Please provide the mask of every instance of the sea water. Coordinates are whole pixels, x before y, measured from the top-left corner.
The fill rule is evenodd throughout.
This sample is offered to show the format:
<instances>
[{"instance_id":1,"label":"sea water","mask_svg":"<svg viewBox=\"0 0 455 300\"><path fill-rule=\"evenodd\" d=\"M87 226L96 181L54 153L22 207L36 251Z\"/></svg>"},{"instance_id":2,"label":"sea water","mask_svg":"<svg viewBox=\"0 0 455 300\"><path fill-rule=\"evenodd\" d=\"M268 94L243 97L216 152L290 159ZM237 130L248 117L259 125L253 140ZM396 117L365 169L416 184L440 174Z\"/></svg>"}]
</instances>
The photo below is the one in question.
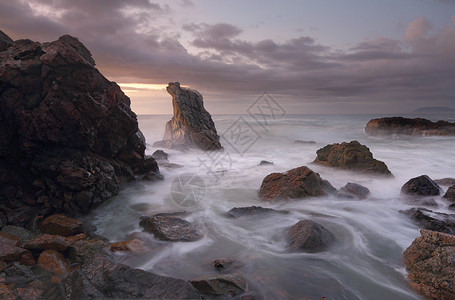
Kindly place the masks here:
<instances>
[{"instance_id":1,"label":"sea water","mask_svg":"<svg viewBox=\"0 0 455 300\"><path fill-rule=\"evenodd\" d=\"M239 273L246 279L249 289L267 299L320 299L323 295L328 299L422 299L409 287L402 261L402 252L420 235L418 226L398 211L414 207L404 202L400 192L401 186L410 179L424 174L436 179L455 176L455 137L388 136L372 137L364 134L364 127L370 119L382 116L364 115L285 115L265 120L255 118L251 115L213 115L224 152L207 152L192 150L184 152L163 149L169 154L169 162L184 166L179 168L160 167L160 171L165 179L161 181L143 181L126 185L117 196L97 209L89 218L98 228L97 233L117 242L139 235L151 250L145 254L131 256L119 254L118 259L126 264L165 276L170 276L187 280L218 273L211 263L215 258L234 257L237 261L229 271ZM263 203L257 196L263 178L272 172L283 172L300 166L308 166L338 189L350 181L365 186L372 192L366 200L342 199L332 196ZM394 177L372 176L313 164L317 150L328 144L347 142L355 140L369 147L375 158L385 162ZM195 242L165 242L157 240L151 234L143 233L139 223L140 217L169 212L186 212L181 217L195 225L205 237ZM318 253L290 250L287 230L300 220L315 220L334 233L337 242L331 247ZM147 140L147 155L157 150L150 145L163 137L165 123L172 116L149 115L138 117L139 125ZM273 214L227 218L224 214L234 207L244 207L253 205L288 211L288 214ZM439 205L431 210L448 213L448 203L440 195L434 198ZM454 122L454 116L425 116L433 120L444 119ZM261 160L270 161L274 164L258 166ZM175 193L180 183L189 184ZM296 139L307 143L295 143Z\"/></svg>"}]
</instances>

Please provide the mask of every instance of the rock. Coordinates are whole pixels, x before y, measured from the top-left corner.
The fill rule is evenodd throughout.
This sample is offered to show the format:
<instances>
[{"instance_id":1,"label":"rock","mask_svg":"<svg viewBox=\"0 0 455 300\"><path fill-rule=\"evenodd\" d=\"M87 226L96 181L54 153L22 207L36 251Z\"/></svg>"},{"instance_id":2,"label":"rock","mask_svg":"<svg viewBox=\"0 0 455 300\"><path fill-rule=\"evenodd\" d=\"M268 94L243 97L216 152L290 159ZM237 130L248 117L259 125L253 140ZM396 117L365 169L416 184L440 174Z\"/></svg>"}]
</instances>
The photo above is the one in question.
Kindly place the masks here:
<instances>
[{"instance_id":1,"label":"rock","mask_svg":"<svg viewBox=\"0 0 455 300\"><path fill-rule=\"evenodd\" d=\"M132 299L136 298L143 299L201 299L200 295L194 287L189 283L183 280L166 277L161 276L138 269L134 269L122 264L116 264L102 253L98 253L80 269L74 272L64 281L67 299L122 298Z\"/></svg>"},{"instance_id":2,"label":"rock","mask_svg":"<svg viewBox=\"0 0 455 300\"><path fill-rule=\"evenodd\" d=\"M101 252L110 245L105 241L98 239L89 239L87 240L82 240L76 241L69 246L68 253L69 258L71 262L76 263L85 263L92 259L97 253Z\"/></svg>"},{"instance_id":3,"label":"rock","mask_svg":"<svg viewBox=\"0 0 455 300\"><path fill-rule=\"evenodd\" d=\"M111 251L115 252L120 251L125 251L135 253L142 253L146 251L144 242L138 239L132 239L132 240L116 242L111 245Z\"/></svg>"},{"instance_id":4,"label":"rock","mask_svg":"<svg viewBox=\"0 0 455 300\"><path fill-rule=\"evenodd\" d=\"M449 188L446 192L443 197L448 199L450 201L455 202L455 185L454 185L450 187Z\"/></svg>"},{"instance_id":5,"label":"rock","mask_svg":"<svg viewBox=\"0 0 455 300\"><path fill-rule=\"evenodd\" d=\"M455 178L445 178L441 179L437 179L433 181L439 185L448 186L450 186L455 185Z\"/></svg>"},{"instance_id":6,"label":"rock","mask_svg":"<svg viewBox=\"0 0 455 300\"><path fill-rule=\"evenodd\" d=\"M199 148L203 150L218 150L222 148L219 139L214 123L210 115L203 105L203 97L199 92L181 87L178 82L171 82L166 89L172 97L172 101L174 114L172 119L166 123L165 133L162 141L153 144L154 147L160 147L175 148L176 145L192 148Z\"/></svg>"},{"instance_id":7,"label":"rock","mask_svg":"<svg viewBox=\"0 0 455 300\"><path fill-rule=\"evenodd\" d=\"M265 208L258 206L253 206L249 207L235 207L230 210L225 215L232 218L236 218L244 216L261 215L266 215L275 213L278 214L286 214L290 212L286 211L280 211L269 208Z\"/></svg>"},{"instance_id":8,"label":"rock","mask_svg":"<svg viewBox=\"0 0 455 300\"><path fill-rule=\"evenodd\" d=\"M439 206L437 202L433 199L429 199L425 197L424 198L416 197L414 198L406 198L401 200L407 204L408 204L416 206L424 206L437 207Z\"/></svg>"},{"instance_id":9,"label":"rock","mask_svg":"<svg viewBox=\"0 0 455 300\"><path fill-rule=\"evenodd\" d=\"M23 242L20 244L24 244L29 241L41 235L41 234L24 228L22 227L11 225L7 225L2 228L2 232L7 234L12 235L20 239Z\"/></svg>"},{"instance_id":10,"label":"rock","mask_svg":"<svg viewBox=\"0 0 455 300\"><path fill-rule=\"evenodd\" d=\"M212 263L217 270L223 270L227 268L233 264L237 262L237 261L235 258L231 257L227 257L223 258L220 258L213 261Z\"/></svg>"},{"instance_id":11,"label":"rock","mask_svg":"<svg viewBox=\"0 0 455 300\"><path fill-rule=\"evenodd\" d=\"M37 264L44 269L49 271L60 277L64 277L68 275L72 271L70 266L62 254L54 250L44 250L40 255L38 259Z\"/></svg>"},{"instance_id":12,"label":"rock","mask_svg":"<svg viewBox=\"0 0 455 300\"><path fill-rule=\"evenodd\" d=\"M69 236L77 234L82 232L83 223L74 218L70 218L64 215L60 214L56 214L50 216L44 220L40 227L40 230L45 233L64 236Z\"/></svg>"},{"instance_id":13,"label":"rock","mask_svg":"<svg viewBox=\"0 0 455 300\"><path fill-rule=\"evenodd\" d=\"M392 174L384 162L374 159L370 149L364 145L362 145L357 141L352 141L348 143L344 142L340 144L337 143L325 146L317 151L317 157L314 162L315 163L331 167L358 171L368 173L390 175Z\"/></svg>"},{"instance_id":14,"label":"rock","mask_svg":"<svg viewBox=\"0 0 455 300\"><path fill-rule=\"evenodd\" d=\"M355 183L347 183L346 185L338 190L336 194L339 197L348 198L352 198L356 197L360 199L365 199L370 193L369 189L359 184Z\"/></svg>"},{"instance_id":15,"label":"rock","mask_svg":"<svg viewBox=\"0 0 455 300\"><path fill-rule=\"evenodd\" d=\"M430 178L426 175L422 175L411 179L402 186L401 191L404 194L418 196L432 196L440 194L440 187Z\"/></svg>"},{"instance_id":16,"label":"rock","mask_svg":"<svg viewBox=\"0 0 455 300\"><path fill-rule=\"evenodd\" d=\"M162 167L169 168L167 169L183 168L184 166L179 164L171 163L163 162L165 163L159 163L159 166Z\"/></svg>"},{"instance_id":17,"label":"rock","mask_svg":"<svg viewBox=\"0 0 455 300\"><path fill-rule=\"evenodd\" d=\"M158 161L163 160L163 161L167 161L168 159L168 154L162 150L156 150L152 155L153 158Z\"/></svg>"},{"instance_id":18,"label":"rock","mask_svg":"<svg viewBox=\"0 0 455 300\"><path fill-rule=\"evenodd\" d=\"M16 291L19 298L20 299L42 299L41 297L44 292L43 290L35 288L17 288Z\"/></svg>"},{"instance_id":19,"label":"rock","mask_svg":"<svg viewBox=\"0 0 455 300\"><path fill-rule=\"evenodd\" d=\"M316 144L316 143L315 141L299 140L295 140L294 143L305 144Z\"/></svg>"},{"instance_id":20,"label":"rock","mask_svg":"<svg viewBox=\"0 0 455 300\"><path fill-rule=\"evenodd\" d=\"M403 256L404 263L410 280L411 285L415 290L424 295L428 299L454 299L455 291L455 266L454 262L455 252L455 236L433 231L425 230L420 230L421 236L414 240L412 244L404 251Z\"/></svg>"},{"instance_id":21,"label":"rock","mask_svg":"<svg viewBox=\"0 0 455 300\"><path fill-rule=\"evenodd\" d=\"M0 260L2 260L6 262L12 261L16 261L20 260L22 256L26 255L29 251L25 249L12 245L8 243L1 243L0 246Z\"/></svg>"},{"instance_id":22,"label":"rock","mask_svg":"<svg viewBox=\"0 0 455 300\"><path fill-rule=\"evenodd\" d=\"M455 202L454 204L450 204L448 208L448 209L453 210L455 210Z\"/></svg>"},{"instance_id":23,"label":"rock","mask_svg":"<svg viewBox=\"0 0 455 300\"><path fill-rule=\"evenodd\" d=\"M13 45L13 40L9 37L2 31L0 29L0 52L5 50L9 47Z\"/></svg>"},{"instance_id":24,"label":"rock","mask_svg":"<svg viewBox=\"0 0 455 300\"><path fill-rule=\"evenodd\" d=\"M424 136L435 135L440 136L455 135L455 123L452 123L444 121L433 122L429 120L421 118L417 118L413 119L401 117L387 117L383 118L373 119L368 122L365 128L366 134L375 136L382 135L398 134L403 135L415 135Z\"/></svg>"},{"instance_id":25,"label":"rock","mask_svg":"<svg viewBox=\"0 0 455 300\"><path fill-rule=\"evenodd\" d=\"M225 295L235 296L244 293L246 290L246 283L243 277L239 274L233 273L235 274L218 275L208 276L193 280L190 280L190 282L201 294L209 296L209 297Z\"/></svg>"},{"instance_id":26,"label":"rock","mask_svg":"<svg viewBox=\"0 0 455 300\"><path fill-rule=\"evenodd\" d=\"M289 234L291 242L291 247L295 249L302 249L306 250L313 251L321 250L329 246L335 242L335 238L334 234L329 231L319 223L309 220L301 220L289 229Z\"/></svg>"},{"instance_id":27,"label":"rock","mask_svg":"<svg viewBox=\"0 0 455 300\"><path fill-rule=\"evenodd\" d=\"M44 234L44 235L38 237L34 239L29 241L25 244L25 248L31 250L53 250L61 252L66 251L69 245L69 243L65 237L57 235Z\"/></svg>"},{"instance_id":28,"label":"rock","mask_svg":"<svg viewBox=\"0 0 455 300\"><path fill-rule=\"evenodd\" d=\"M275 163L263 160L261 160L259 164L259 166L268 165L272 165Z\"/></svg>"},{"instance_id":29,"label":"rock","mask_svg":"<svg viewBox=\"0 0 455 300\"><path fill-rule=\"evenodd\" d=\"M284 173L273 173L268 175L264 178L258 194L261 199L264 200L269 201L277 199L289 198L289 199L310 197L323 196L335 192L335 188L327 181L322 179L319 174L314 172L306 166L302 166L288 171Z\"/></svg>"},{"instance_id":30,"label":"rock","mask_svg":"<svg viewBox=\"0 0 455 300\"><path fill-rule=\"evenodd\" d=\"M399 212L405 214L408 216L415 222L419 225L419 227L424 229L441 232L453 234L455 229L455 216L442 213L434 212L430 210L423 208L413 208L403 211Z\"/></svg>"},{"instance_id":31,"label":"rock","mask_svg":"<svg viewBox=\"0 0 455 300\"><path fill-rule=\"evenodd\" d=\"M153 216L151 217L147 217L142 219L139 224L143 227L145 231L153 233L155 237L162 240L171 241L183 241L187 242L194 241L201 239L202 235L196 231L190 223L182 219L172 216Z\"/></svg>"},{"instance_id":32,"label":"rock","mask_svg":"<svg viewBox=\"0 0 455 300\"><path fill-rule=\"evenodd\" d=\"M139 129L136 115L130 110L130 100L115 83L108 80L94 67L95 63L88 49L74 37L66 35L53 42L43 44L27 40L17 40L5 51L0 51L0 199L5 208L10 224L25 224L36 216L56 212L63 212L71 215L84 214L118 193L121 183L135 179L135 174L158 173L159 169L153 158L145 159L145 139ZM25 219L18 220L10 219L10 215L23 208L31 209L30 213L20 213Z\"/></svg>"},{"instance_id":33,"label":"rock","mask_svg":"<svg viewBox=\"0 0 455 300\"><path fill-rule=\"evenodd\" d=\"M0 243L6 243L15 246L20 246L22 243L21 239L18 237L14 235L8 233L2 232L0 232Z\"/></svg>"}]
</instances>

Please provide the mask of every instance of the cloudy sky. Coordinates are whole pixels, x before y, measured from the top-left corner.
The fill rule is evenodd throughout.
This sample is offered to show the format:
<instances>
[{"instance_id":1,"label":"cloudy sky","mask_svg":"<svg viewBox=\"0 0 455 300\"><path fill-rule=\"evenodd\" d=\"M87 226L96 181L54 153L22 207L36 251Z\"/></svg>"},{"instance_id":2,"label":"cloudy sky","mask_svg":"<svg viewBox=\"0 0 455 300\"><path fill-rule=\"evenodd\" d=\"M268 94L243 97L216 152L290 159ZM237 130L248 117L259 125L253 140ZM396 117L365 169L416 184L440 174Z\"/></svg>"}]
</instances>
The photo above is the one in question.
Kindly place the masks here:
<instances>
[{"instance_id":1,"label":"cloudy sky","mask_svg":"<svg viewBox=\"0 0 455 300\"><path fill-rule=\"evenodd\" d=\"M405 113L424 106L445 106L455 108L455 0L349 0L339 1L317 0L262 1L256 0L231 1L201 0L157 1L151 0L0 0L0 29L14 39L27 38L42 42L54 40L66 33L79 38L91 51L99 69L107 78L120 84L132 101L133 110L140 114L172 113L170 97L163 88L169 81L179 81L184 85L199 90L204 96L206 106L211 113L243 113L258 96L267 90L289 113Z\"/></svg>"}]
</instances>

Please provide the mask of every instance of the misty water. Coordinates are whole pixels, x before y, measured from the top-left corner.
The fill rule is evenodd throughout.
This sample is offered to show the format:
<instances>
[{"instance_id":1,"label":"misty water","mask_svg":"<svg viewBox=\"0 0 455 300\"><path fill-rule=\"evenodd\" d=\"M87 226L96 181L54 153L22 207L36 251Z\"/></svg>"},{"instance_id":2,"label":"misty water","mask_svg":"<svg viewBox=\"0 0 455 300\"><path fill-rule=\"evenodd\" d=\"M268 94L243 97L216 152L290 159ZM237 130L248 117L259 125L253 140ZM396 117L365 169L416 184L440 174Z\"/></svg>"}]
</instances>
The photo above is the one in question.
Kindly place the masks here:
<instances>
[{"instance_id":1,"label":"misty water","mask_svg":"<svg viewBox=\"0 0 455 300\"><path fill-rule=\"evenodd\" d=\"M455 176L454 137L421 137L399 136L370 137L365 135L364 126L374 115L286 115L266 122L254 119L249 115L213 115L225 152L215 154L194 150L185 152L165 150L169 155L169 162L185 166L181 168L159 168L165 179L161 181L143 181L126 185L119 195L96 210L89 218L98 228L97 233L113 241L125 240L134 236L140 236L152 251L135 256L118 254L119 260L123 263L162 275L189 280L206 275L217 274L211 262L220 257L234 257L239 261L227 271L241 273L248 283L248 288L266 299L296 299L300 298L319 299L324 295L328 299L422 299L408 285L401 259L402 253L419 234L419 227L398 211L414 207L405 203L400 193L401 186L411 178L425 174L434 179ZM342 199L330 196L269 203L260 200L257 194L263 178L273 172L282 172L300 166L308 166L338 189L350 181L369 187L371 194L366 200ZM325 145L356 140L369 147L375 158L385 162L395 177L387 178L334 169L313 164L318 149ZM139 222L141 216L148 216L158 213L187 211L183 218L193 223L204 234L204 238L195 242L163 242L142 231ZM300 220L309 219L320 223L336 235L336 244L322 252L310 253L290 249L287 230ZM190 207L178 205L171 193L173 180L183 174L195 174L202 182L195 195L198 205ZM157 150L150 145L162 138L165 123L171 116L138 116L140 128L148 141L147 155ZM289 214L274 214L228 218L223 214L234 207L244 207L253 205L289 211ZM240 125L249 130L250 137L236 140L232 130ZM436 196L438 207L429 209L447 213L448 203L440 196ZM454 121L446 116L425 116L433 120L443 119ZM257 166L261 160L272 161L273 165ZM295 143L294 140L315 141L315 143Z\"/></svg>"}]
</instances>

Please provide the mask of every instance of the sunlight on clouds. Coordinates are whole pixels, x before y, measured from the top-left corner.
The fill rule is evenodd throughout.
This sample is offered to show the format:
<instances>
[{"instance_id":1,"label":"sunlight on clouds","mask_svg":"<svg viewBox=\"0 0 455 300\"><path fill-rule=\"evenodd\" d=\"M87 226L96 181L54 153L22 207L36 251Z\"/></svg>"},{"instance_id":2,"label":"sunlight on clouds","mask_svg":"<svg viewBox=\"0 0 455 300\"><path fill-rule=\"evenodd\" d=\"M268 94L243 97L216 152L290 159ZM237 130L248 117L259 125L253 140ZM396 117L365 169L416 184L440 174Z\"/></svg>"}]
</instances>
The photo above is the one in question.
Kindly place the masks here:
<instances>
[{"instance_id":1,"label":"sunlight on clouds","mask_svg":"<svg viewBox=\"0 0 455 300\"><path fill-rule=\"evenodd\" d=\"M139 90L165 90L167 86L167 84L153 84L133 83L118 83L118 84L122 89L125 88L124 92L128 91L129 92L136 92Z\"/></svg>"},{"instance_id":2,"label":"sunlight on clouds","mask_svg":"<svg viewBox=\"0 0 455 300\"><path fill-rule=\"evenodd\" d=\"M64 10L60 9L56 9L56 8L46 4L40 3L33 1L27 1L28 5L29 5L33 12L34 16L43 16L57 18L61 18L64 12Z\"/></svg>"}]
</instances>

